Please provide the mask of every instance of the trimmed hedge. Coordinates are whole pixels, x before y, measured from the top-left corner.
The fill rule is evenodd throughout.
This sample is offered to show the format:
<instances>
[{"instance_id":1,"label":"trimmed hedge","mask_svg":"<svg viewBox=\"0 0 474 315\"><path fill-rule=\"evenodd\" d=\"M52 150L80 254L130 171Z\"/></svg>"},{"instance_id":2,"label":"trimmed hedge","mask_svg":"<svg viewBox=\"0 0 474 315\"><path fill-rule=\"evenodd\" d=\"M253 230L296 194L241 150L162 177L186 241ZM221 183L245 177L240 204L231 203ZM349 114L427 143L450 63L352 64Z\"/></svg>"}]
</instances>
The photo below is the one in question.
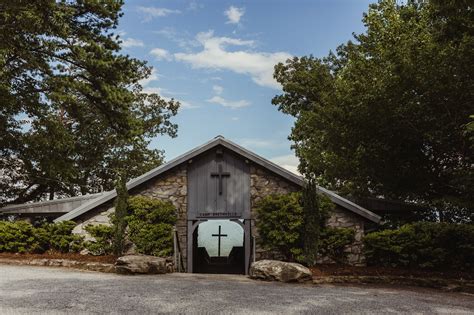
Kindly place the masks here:
<instances>
[{"instance_id":1,"label":"trimmed hedge","mask_svg":"<svg viewBox=\"0 0 474 315\"><path fill-rule=\"evenodd\" d=\"M368 234L364 239L366 260L368 265L413 268L448 269L458 269L474 271L474 225L424 222L407 224L395 230L385 230Z\"/></svg>"},{"instance_id":2,"label":"trimmed hedge","mask_svg":"<svg viewBox=\"0 0 474 315\"><path fill-rule=\"evenodd\" d=\"M30 223L23 221L17 221L13 222L5 221L0 221L0 252L25 253L43 253L48 250L52 250L62 252L76 252L82 249L82 237L72 234L72 229L76 226L74 222L68 221L57 223L46 223L36 228Z\"/></svg>"}]
</instances>

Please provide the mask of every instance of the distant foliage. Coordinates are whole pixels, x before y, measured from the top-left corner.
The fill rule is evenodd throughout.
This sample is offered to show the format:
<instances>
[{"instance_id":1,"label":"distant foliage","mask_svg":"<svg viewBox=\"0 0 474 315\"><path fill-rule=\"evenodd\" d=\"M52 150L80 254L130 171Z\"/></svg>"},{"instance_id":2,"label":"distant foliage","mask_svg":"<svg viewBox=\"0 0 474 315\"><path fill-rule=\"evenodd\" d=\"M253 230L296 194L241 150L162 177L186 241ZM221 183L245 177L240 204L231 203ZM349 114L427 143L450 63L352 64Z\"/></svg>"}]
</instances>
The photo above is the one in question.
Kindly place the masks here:
<instances>
[{"instance_id":1,"label":"distant foliage","mask_svg":"<svg viewBox=\"0 0 474 315\"><path fill-rule=\"evenodd\" d=\"M350 228L339 228L325 227L321 232L320 240L320 244L318 248L318 252L319 256L330 258L332 260L337 263L343 264L347 262L348 251L346 251L347 247L353 243L355 239L355 230Z\"/></svg>"},{"instance_id":2,"label":"distant foliage","mask_svg":"<svg viewBox=\"0 0 474 315\"><path fill-rule=\"evenodd\" d=\"M76 252L82 249L82 237L72 234L72 229L76 226L74 222L68 221L57 223L47 223L40 226L36 227L27 222L23 221L7 222L9 221L0 221L0 252L25 253L43 253L48 250L51 250L65 253L68 252Z\"/></svg>"},{"instance_id":3,"label":"distant foliage","mask_svg":"<svg viewBox=\"0 0 474 315\"><path fill-rule=\"evenodd\" d=\"M170 256L173 252L173 228L177 219L177 214L176 209L171 202L151 198L143 196L134 196L129 199L128 214L126 219L128 224L128 237L135 245L139 253L163 257Z\"/></svg>"},{"instance_id":4,"label":"distant foliage","mask_svg":"<svg viewBox=\"0 0 474 315\"><path fill-rule=\"evenodd\" d=\"M465 224L434 223L424 222L412 224L407 224L396 230L385 230L368 234L364 239L365 248L364 249L368 265L414 268L449 269L460 269L474 271L474 226Z\"/></svg>"},{"instance_id":5,"label":"distant foliage","mask_svg":"<svg viewBox=\"0 0 474 315\"><path fill-rule=\"evenodd\" d=\"M107 255L113 253L113 244L114 230L113 226L102 224L97 225L89 225L84 228L95 240L85 241L85 248L93 255Z\"/></svg>"}]
</instances>

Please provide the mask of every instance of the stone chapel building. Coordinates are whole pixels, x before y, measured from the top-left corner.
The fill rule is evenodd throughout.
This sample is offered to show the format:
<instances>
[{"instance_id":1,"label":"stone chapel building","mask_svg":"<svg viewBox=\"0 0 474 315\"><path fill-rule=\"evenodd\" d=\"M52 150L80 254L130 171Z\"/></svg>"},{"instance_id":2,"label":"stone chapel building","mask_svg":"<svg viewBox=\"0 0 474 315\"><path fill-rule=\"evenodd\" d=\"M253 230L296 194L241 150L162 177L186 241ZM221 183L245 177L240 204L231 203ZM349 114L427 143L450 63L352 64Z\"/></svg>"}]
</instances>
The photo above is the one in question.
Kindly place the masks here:
<instances>
[{"instance_id":1,"label":"stone chapel building","mask_svg":"<svg viewBox=\"0 0 474 315\"><path fill-rule=\"evenodd\" d=\"M266 258L272 258L270 253L263 250L258 243L258 231L255 225L255 205L262 197L272 194L282 194L300 190L303 184L303 178L218 135L218 137L128 182L127 186L130 195L141 195L172 201L178 212L178 220L176 226L179 256L185 272L199 272L199 262L210 258L197 244L197 231L200 224L212 220L230 220L240 225L243 230L243 246L234 248L228 258L237 257L242 263L242 273L248 273L250 262ZM54 216L56 221L72 220L78 223L73 233L86 235L84 227L90 224L109 224L108 214L114 211L113 204L116 194L114 190L104 193L19 205L11 205L0 209L0 214L15 214L20 216L47 215ZM328 226L339 227L349 227L355 230L355 243L349 250L349 263L354 264L364 263L361 254L362 240L366 227L380 222L380 217L372 212L326 189L319 187L320 193L328 196L336 206L328 221ZM219 227L219 247L221 234Z\"/></svg>"}]
</instances>

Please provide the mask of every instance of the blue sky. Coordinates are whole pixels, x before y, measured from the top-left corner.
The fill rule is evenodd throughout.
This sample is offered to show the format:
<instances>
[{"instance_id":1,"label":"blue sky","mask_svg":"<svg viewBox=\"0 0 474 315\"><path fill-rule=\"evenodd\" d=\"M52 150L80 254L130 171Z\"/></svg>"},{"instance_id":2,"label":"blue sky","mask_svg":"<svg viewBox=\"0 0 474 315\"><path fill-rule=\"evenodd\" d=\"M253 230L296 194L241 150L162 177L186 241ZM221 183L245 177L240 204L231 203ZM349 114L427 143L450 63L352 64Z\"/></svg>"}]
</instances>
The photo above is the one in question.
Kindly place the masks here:
<instances>
[{"instance_id":1,"label":"blue sky","mask_svg":"<svg viewBox=\"0 0 474 315\"><path fill-rule=\"evenodd\" d=\"M294 119L281 113L271 103L272 97L281 93L280 87L272 78L273 65L292 56L312 55L322 57L342 43L352 38L352 32L361 33L364 29L361 19L371 1L355 0L287 1L126 1L118 29L123 41L124 53L146 61L155 68L152 77L143 83L145 91L156 92L166 98L174 98L182 102L182 108L173 120L179 126L178 137L173 139L163 135L152 140L152 146L165 150L166 161L220 134L275 162L292 170L296 169L297 161L290 148L291 144L287 139Z\"/></svg>"}]
</instances>

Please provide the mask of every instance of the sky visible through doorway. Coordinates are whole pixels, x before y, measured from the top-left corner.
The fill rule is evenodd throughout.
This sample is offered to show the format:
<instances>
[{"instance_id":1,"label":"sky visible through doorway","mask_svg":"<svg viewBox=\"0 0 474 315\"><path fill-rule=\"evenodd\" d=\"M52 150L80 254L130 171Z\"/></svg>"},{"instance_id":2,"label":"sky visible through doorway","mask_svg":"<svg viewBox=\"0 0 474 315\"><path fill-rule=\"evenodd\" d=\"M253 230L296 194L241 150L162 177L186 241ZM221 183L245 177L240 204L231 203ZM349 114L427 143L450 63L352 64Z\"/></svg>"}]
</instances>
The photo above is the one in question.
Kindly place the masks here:
<instances>
[{"instance_id":1,"label":"sky visible through doorway","mask_svg":"<svg viewBox=\"0 0 474 315\"><path fill-rule=\"evenodd\" d=\"M219 225L221 226L221 233L227 235L227 237L221 237L221 256L228 256L233 246L243 246L243 228L238 224L229 220L210 220L199 225L198 246L205 247L210 257L214 257L218 255L218 238L211 234L217 234Z\"/></svg>"}]
</instances>

